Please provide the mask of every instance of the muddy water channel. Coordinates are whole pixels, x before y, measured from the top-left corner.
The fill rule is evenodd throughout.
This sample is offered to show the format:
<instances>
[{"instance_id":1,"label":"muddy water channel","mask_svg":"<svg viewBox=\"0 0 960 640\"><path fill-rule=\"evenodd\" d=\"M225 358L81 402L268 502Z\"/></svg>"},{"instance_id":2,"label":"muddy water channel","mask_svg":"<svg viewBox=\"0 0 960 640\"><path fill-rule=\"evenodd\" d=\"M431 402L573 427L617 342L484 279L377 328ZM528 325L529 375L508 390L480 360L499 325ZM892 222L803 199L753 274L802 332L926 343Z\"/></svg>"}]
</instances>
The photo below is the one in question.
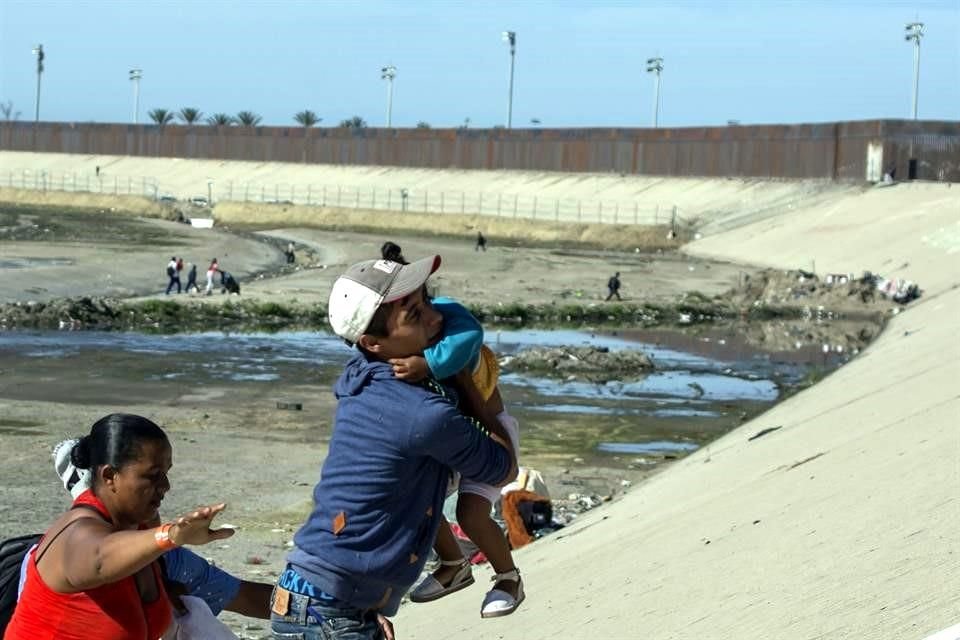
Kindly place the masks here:
<instances>
[{"instance_id":1,"label":"muddy water channel","mask_svg":"<svg viewBox=\"0 0 960 640\"><path fill-rule=\"evenodd\" d=\"M733 327L691 331L645 329L596 332L561 330L488 331L487 343L506 362L500 384L509 409L522 423L521 451L527 463L553 466L582 463L590 466L641 469L685 455L760 413L789 394L812 383L853 356L855 350L810 339L791 339L777 350L763 350L743 339L743 332ZM0 335L0 398L125 406L145 404L194 404L201 410L215 410L219 402L235 403L309 400L308 394L326 394L351 352L338 339L321 333L233 334L213 333L165 335L85 332L8 332ZM594 346L613 351L641 350L653 361L653 370L598 381L566 371L560 376L514 372L509 365L510 357L525 349L549 346ZM837 325L837 335L856 333L857 328Z\"/></svg>"}]
</instances>

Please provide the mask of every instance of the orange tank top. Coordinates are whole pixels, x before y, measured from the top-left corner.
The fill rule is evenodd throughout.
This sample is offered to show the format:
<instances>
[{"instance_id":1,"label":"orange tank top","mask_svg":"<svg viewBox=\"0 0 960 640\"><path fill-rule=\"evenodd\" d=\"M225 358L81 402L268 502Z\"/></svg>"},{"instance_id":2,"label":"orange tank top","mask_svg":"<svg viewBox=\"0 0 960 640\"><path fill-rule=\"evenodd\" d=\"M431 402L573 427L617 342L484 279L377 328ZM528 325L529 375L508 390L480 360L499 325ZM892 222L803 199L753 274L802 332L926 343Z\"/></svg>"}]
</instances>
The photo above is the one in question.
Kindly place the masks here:
<instances>
[{"instance_id":1,"label":"orange tank top","mask_svg":"<svg viewBox=\"0 0 960 640\"><path fill-rule=\"evenodd\" d=\"M4 636L4 640L86 640L90 638L101 640L158 640L172 622L172 611L164 587L158 563L152 563L152 571L158 587L158 598L149 604L141 600L134 576L124 578L116 582L78 593L58 593L47 587L36 567L36 548L27 563L27 573L23 591ZM83 504L94 506L105 519L110 520L106 507L88 490L74 501L74 505Z\"/></svg>"}]
</instances>

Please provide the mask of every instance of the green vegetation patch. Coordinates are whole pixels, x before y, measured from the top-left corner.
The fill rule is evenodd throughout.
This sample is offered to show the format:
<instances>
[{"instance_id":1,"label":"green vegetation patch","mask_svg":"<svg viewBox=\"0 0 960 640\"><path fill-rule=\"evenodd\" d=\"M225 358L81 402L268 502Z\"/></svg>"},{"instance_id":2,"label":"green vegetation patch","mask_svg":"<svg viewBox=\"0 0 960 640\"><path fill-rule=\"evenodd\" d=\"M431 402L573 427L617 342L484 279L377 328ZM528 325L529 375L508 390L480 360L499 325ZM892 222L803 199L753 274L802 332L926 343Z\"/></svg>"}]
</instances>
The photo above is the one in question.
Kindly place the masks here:
<instances>
[{"instance_id":1,"label":"green vegetation patch","mask_svg":"<svg viewBox=\"0 0 960 640\"><path fill-rule=\"evenodd\" d=\"M84 297L58 300L45 303L11 303L0 306L0 326L10 328L58 329L68 325L73 329L122 330L169 333L226 330L242 332L294 330L329 331L326 305L291 302L267 302L233 297L220 301L181 301L173 299L122 300ZM803 317L803 309L766 305L742 310L720 299L694 304L683 298L674 303L654 304L609 303L483 304L468 305L469 310L488 328L513 328L653 327L658 326L677 327L714 324L734 320L798 319Z\"/></svg>"},{"instance_id":2,"label":"green vegetation patch","mask_svg":"<svg viewBox=\"0 0 960 640\"><path fill-rule=\"evenodd\" d=\"M123 217L112 213L95 210L64 209L49 207L0 203L0 224L5 230L0 236L0 241L84 242L102 244L117 243L127 245L157 247L174 247L182 245L182 241L172 238L167 230L130 217Z\"/></svg>"}]
</instances>

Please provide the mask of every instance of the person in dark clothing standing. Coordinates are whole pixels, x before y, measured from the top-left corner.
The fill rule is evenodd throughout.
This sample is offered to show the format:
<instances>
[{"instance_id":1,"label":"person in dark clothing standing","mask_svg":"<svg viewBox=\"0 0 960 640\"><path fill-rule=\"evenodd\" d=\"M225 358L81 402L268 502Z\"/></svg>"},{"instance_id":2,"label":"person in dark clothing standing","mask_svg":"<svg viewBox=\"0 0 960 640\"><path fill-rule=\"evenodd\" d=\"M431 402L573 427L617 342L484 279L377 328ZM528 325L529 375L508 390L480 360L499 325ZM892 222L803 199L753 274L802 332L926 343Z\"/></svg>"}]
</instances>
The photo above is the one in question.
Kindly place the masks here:
<instances>
[{"instance_id":1,"label":"person in dark clothing standing","mask_svg":"<svg viewBox=\"0 0 960 640\"><path fill-rule=\"evenodd\" d=\"M195 263L191 263L190 268L188 272L188 279L185 288L185 293L190 293L192 287L199 293L199 289L198 285L196 281L197 273L197 268Z\"/></svg>"},{"instance_id":2,"label":"person in dark clothing standing","mask_svg":"<svg viewBox=\"0 0 960 640\"><path fill-rule=\"evenodd\" d=\"M486 251L486 245L487 241L481 231L478 231L477 236L476 242L475 251L479 251L481 250Z\"/></svg>"},{"instance_id":3,"label":"person in dark clothing standing","mask_svg":"<svg viewBox=\"0 0 960 640\"><path fill-rule=\"evenodd\" d=\"M615 295L618 301L622 299L619 293L621 283L619 277L621 272L616 272L608 281L607 285L608 289L608 295L605 300L608 301Z\"/></svg>"}]
</instances>

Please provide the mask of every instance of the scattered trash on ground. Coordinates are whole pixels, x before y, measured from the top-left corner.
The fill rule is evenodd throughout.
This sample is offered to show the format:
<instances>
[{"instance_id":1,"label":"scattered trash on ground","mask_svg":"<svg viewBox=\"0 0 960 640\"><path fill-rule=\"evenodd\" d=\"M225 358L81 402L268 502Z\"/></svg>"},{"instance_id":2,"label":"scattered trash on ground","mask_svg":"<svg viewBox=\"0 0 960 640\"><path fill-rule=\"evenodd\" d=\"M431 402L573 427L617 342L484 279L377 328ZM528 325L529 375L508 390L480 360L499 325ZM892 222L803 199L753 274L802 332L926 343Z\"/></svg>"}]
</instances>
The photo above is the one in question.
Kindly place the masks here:
<instances>
[{"instance_id":1,"label":"scattered trash on ground","mask_svg":"<svg viewBox=\"0 0 960 640\"><path fill-rule=\"evenodd\" d=\"M727 297L742 307L753 307L767 305L786 305L802 303L825 310L829 313L850 309L851 303L862 305L891 300L898 304L905 304L919 297L922 291L916 283L902 278L888 278L865 271L859 279L850 273L827 273L822 279L812 272L801 269L785 271L767 269L753 275L745 274L737 288L729 292Z\"/></svg>"}]
</instances>

